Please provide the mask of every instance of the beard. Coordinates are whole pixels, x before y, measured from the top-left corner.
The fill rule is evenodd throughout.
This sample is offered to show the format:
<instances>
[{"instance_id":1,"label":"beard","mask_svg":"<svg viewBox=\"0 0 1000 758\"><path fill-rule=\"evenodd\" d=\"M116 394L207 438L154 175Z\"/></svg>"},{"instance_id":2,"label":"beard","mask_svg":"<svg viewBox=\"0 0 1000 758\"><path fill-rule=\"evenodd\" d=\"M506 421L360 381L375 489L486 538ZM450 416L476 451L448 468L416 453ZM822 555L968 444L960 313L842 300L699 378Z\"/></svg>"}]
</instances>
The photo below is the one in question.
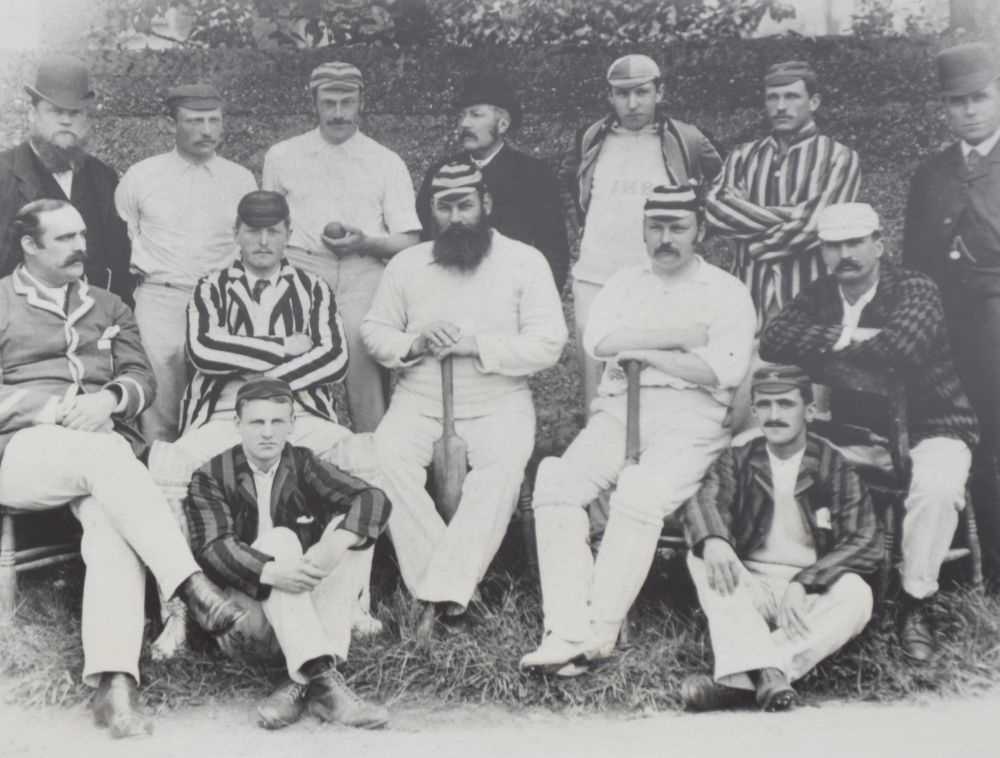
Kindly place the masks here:
<instances>
[{"instance_id":1,"label":"beard","mask_svg":"<svg viewBox=\"0 0 1000 758\"><path fill-rule=\"evenodd\" d=\"M433 243L432 254L435 261L446 268L453 268L465 273L475 270L488 253L491 243L491 230L487 219L484 215L474 226L466 226L462 224L453 224L438 233Z\"/></svg>"},{"instance_id":2,"label":"beard","mask_svg":"<svg viewBox=\"0 0 1000 758\"><path fill-rule=\"evenodd\" d=\"M34 133L31 137L31 143L43 165L52 173L60 173L65 171L78 169L83 163L87 155L84 145L84 140L79 138L75 144L67 147L62 147Z\"/></svg>"}]
</instances>

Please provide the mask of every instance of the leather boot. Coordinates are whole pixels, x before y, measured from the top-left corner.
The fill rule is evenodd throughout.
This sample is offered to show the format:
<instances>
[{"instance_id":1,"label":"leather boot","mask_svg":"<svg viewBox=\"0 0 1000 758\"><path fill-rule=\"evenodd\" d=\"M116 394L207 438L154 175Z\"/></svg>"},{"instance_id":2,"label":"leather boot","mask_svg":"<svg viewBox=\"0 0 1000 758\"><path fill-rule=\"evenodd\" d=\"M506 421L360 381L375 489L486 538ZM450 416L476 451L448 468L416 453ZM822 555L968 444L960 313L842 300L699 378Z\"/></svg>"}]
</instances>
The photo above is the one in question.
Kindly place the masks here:
<instances>
[{"instance_id":1,"label":"leather boot","mask_svg":"<svg viewBox=\"0 0 1000 758\"><path fill-rule=\"evenodd\" d=\"M937 647L925 600L919 600L904 593L898 621L898 635L904 654L913 662L922 664L930 661L936 655Z\"/></svg>"},{"instance_id":2,"label":"leather boot","mask_svg":"<svg viewBox=\"0 0 1000 758\"><path fill-rule=\"evenodd\" d=\"M91 703L95 722L100 727L108 727L112 737L116 739L138 736L146 736L153 732L152 722L142 714L138 702L138 687L131 675L119 672L102 673L97 691Z\"/></svg>"},{"instance_id":3,"label":"leather boot","mask_svg":"<svg viewBox=\"0 0 1000 758\"><path fill-rule=\"evenodd\" d=\"M683 703L687 710L700 712L726 709L747 704L750 700L752 694L748 691L729 687L715 682L712 677L706 674L696 674L687 676L682 683L680 692Z\"/></svg>"},{"instance_id":4,"label":"leather boot","mask_svg":"<svg viewBox=\"0 0 1000 758\"><path fill-rule=\"evenodd\" d=\"M764 668L750 675L756 686L756 702L761 710L767 712L776 712L789 710L795 706L797 701L797 694L791 686L785 673L777 668Z\"/></svg>"},{"instance_id":5,"label":"leather boot","mask_svg":"<svg viewBox=\"0 0 1000 758\"><path fill-rule=\"evenodd\" d=\"M387 724L389 716L387 709L382 706L366 702L352 691L337 668L332 658L326 656L309 662L302 668L309 678L307 696L308 708L311 713L322 721L338 723L359 728L374 729L383 727Z\"/></svg>"},{"instance_id":6,"label":"leather boot","mask_svg":"<svg viewBox=\"0 0 1000 758\"><path fill-rule=\"evenodd\" d=\"M176 594L184 600L194 621L207 632L213 635L221 635L230 629L246 615L247 611L231 600L201 571L193 574L180 585Z\"/></svg>"},{"instance_id":7,"label":"leather boot","mask_svg":"<svg viewBox=\"0 0 1000 758\"><path fill-rule=\"evenodd\" d=\"M418 646L423 647L429 647L433 639L435 627L438 622L438 609L434 603L427 602L422 604L421 612L415 630L415 639Z\"/></svg>"},{"instance_id":8,"label":"leather boot","mask_svg":"<svg viewBox=\"0 0 1000 758\"><path fill-rule=\"evenodd\" d=\"M295 682L290 679L289 678L257 706L258 724L265 729L279 729L297 722L305 712L307 685Z\"/></svg>"}]
</instances>

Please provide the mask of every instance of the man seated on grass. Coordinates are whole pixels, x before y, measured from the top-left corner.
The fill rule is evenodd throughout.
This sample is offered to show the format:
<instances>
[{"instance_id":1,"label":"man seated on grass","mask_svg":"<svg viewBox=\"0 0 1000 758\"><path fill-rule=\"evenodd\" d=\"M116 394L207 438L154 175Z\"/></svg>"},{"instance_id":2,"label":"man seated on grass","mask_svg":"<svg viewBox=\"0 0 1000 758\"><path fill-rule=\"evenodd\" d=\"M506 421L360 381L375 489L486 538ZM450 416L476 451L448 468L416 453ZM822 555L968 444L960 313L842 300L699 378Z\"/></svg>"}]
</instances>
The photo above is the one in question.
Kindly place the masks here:
<instances>
[{"instance_id":1,"label":"man seated on grass","mask_svg":"<svg viewBox=\"0 0 1000 758\"><path fill-rule=\"evenodd\" d=\"M461 618L506 533L535 437L535 410L527 377L556 364L568 335L562 308L549 265L540 251L498 233L490 224L491 199L479 169L470 164L452 163L440 167L429 188L436 239L406 249L390 260L361 329L365 344L379 363L400 373L389 408L374 434L379 483L395 503L389 529L404 582L412 595L424 604L416 635L423 643L431 640L437 621ZM467 445L469 470L455 515L447 524L424 487L435 441L441 436L443 413L441 360L450 356L453 362L455 427Z\"/></svg>"},{"instance_id":2,"label":"man seated on grass","mask_svg":"<svg viewBox=\"0 0 1000 758\"><path fill-rule=\"evenodd\" d=\"M787 710L797 698L791 684L862 631L872 614L872 591L861 576L875 570L883 556L883 543L869 495L846 460L825 440L808 434L807 423L813 415L811 379L797 367L772 365L758 369L752 377L752 412L764 435L724 452L709 470L700 488L682 512L691 549L688 566L709 625L715 664L714 679L704 674L689 676L680 691L686 708L706 711L738 704L755 690L757 706L766 711Z\"/></svg>"},{"instance_id":3,"label":"man seated on grass","mask_svg":"<svg viewBox=\"0 0 1000 758\"><path fill-rule=\"evenodd\" d=\"M151 725L138 708L139 657L143 639L146 568L154 575L165 598L175 595L186 603L194 619L210 633L222 634L245 614L200 571L161 491L137 456L146 447L136 425L137 416L153 399L155 384L132 312L116 295L85 282L86 228L80 213L66 200L41 199L21 207L11 226L24 259L0 286L0 504L34 512L69 505L83 526L81 550L86 567L81 627L85 683L98 688L92 705L96 722L117 738L150 733Z\"/></svg>"},{"instance_id":4,"label":"man seated on grass","mask_svg":"<svg viewBox=\"0 0 1000 758\"><path fill-rule=\"evenodd\" d=\"M351 615L357 590L353 563L365 560L364 552L385 529L391 506L383 492L323 461L306 448L287 444L296 424L294 393L285 381L261 376L247 380L236 393L236 426L241 443L216 456L194 473L184 505L194 555L208 574L225 587L230 598L248 614L218 641L222 650L234 657L284 657L290 678L258 706L259 725L273 730L298 721L306 708L322 720L366 728L384 727L389 715L383 707L363 702L349 689L336 664L346 659L351 637Z\"/></svg>"},{"instance_id":5,"label":"man seated on grass","mask_svg":"<svg viewBox=\"0 0 1000 758\"><path fill-rule=\"evenodd\" d=\"M748 369L756 316L748 290L741 282L696 254L704 233L704 206L691 187L656 186L646 198L642 223L648 261L618 271L596 296L583 338L589 355L606 363L592 417L561 458L545 458L539 466L534 493L534 511L546 633L539 648L523 657L520 665L571 676L584 671L576 662L610 657L622 624L649 571L665 519L694 494L706 469L730 440L724 421L730 401ZM637 465L626 465L626 378L620 364L624 359L640 360L640 457ZM586 504L617 483L610 500L610 514L595 565L590 546Z\"/></svg>"},{"instance_id":6,"label":"man seated on grass","mask_svg":"<svg viewBox=\"0 0 1000 758\"><path fill-rule=\"evenodd\" d=\"M818 233L828 274L810 284L774 318L762 335L760 351L764 360L794 363L821 376L824 362L833 355L866 367L896 370L906 383L912 469L902 525L900 578L903 590L898 632L904 653L917 664L932 659L937 649L928 600L938 591L938 576L958 526L960 509L965 506L965 487L978 434L977 420L953 365L939 289L927 275L898 267L885 259L878 215L867 203L845 203L828 206L818 217ZM832 397L832 419L885 432L885 400L850 392L835 392Z\"/></svg>"}]
</instances>

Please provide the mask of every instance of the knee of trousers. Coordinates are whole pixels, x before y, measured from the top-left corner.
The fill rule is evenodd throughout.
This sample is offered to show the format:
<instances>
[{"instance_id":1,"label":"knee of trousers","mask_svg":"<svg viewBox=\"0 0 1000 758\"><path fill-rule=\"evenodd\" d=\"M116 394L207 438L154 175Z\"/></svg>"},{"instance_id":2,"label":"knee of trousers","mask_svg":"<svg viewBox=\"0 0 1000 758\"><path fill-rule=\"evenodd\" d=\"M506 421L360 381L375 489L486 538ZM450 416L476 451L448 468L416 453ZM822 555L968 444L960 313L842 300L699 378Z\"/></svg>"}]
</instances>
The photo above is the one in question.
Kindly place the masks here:
<instances>
[{"instance_id":1,"label":"knee of trousers","mask_svg":"<svg viewBox=\"0 0 1000 758\"><path fill-rule=\"evenodd\" d=\"M905 501L905 509L907 513L911 513L932 511L945 515L961 510L965 502L965 495L964 482L958 483L946 476L926 477L912 482Z\"/></svg>"},{"instance_id":2,"label":"knee of trousers","mask_svg":"<svg viewBox=\"0 0 1000 758\"><path fill-rule=\"evenodd\" d=\"M302 556L303 552L301 544L297 535L286 527L276 527L257 538L253 546L257 549L269 554L277 560L293 560Z\"/></svg>"},{"instance_id":3,"label":"knee of trousers","mask_svg":"<svg viewBox=\"0 0 1000 758\"><path fill-rule=\"evenodd\" d=\"M612 513L617 512L642 523L653 524L661 524L671 508L671 492L665 491L663 479L656 476L650 471L639 465L630 465L623 470L619 477L616 489L610 499L610 509Z\"/></svg>"},{"instance_id":4,"label":"knee of trousers","mask_svg":"<svg viewBox=\"0 0 1000 758\"><path fill-rule=\"evenodd\" d=\"M872 589L862 577L853 573L844 573L827 590L833 599L846 605L857 622L857 629L856 634L860 632L870 619L873 613L874 601Z\"/></svg>"},{"instance_id":5,"label":"knee of trousers","mask_svg":"<svg viewBox=\"0 0 1000 758\"><path fill-rule=\"evenodd\" d=\"M582 472L577 471L560 457L547 457L540 462L537 470L532 500L532 508L536 510L547 507L572 507L581 508L585 506L590 498L581 483L583 478Z\"/></svg>"}]
</instances>

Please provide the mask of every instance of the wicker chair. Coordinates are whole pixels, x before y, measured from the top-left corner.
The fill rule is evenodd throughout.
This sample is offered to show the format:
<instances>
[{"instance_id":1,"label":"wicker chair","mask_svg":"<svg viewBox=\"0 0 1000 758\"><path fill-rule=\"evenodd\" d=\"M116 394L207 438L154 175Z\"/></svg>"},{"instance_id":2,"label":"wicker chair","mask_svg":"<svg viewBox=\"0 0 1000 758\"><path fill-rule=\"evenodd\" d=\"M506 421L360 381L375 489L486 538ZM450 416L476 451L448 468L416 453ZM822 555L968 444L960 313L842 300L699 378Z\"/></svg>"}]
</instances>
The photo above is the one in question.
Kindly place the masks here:
<instances>
[{"instance_id":1,"label":"wicker chair","mask_svg":"<svg viewBox=\"0 0 1000 758\"><path fill-rule=\"evenodd\" d=\"M17 573L71 560L79 557L79 545L78 541L18 549L15 524L18 517L36 513L0 505L0 623L13 619L17 606Z\"/></svg>"}]
</instances>

